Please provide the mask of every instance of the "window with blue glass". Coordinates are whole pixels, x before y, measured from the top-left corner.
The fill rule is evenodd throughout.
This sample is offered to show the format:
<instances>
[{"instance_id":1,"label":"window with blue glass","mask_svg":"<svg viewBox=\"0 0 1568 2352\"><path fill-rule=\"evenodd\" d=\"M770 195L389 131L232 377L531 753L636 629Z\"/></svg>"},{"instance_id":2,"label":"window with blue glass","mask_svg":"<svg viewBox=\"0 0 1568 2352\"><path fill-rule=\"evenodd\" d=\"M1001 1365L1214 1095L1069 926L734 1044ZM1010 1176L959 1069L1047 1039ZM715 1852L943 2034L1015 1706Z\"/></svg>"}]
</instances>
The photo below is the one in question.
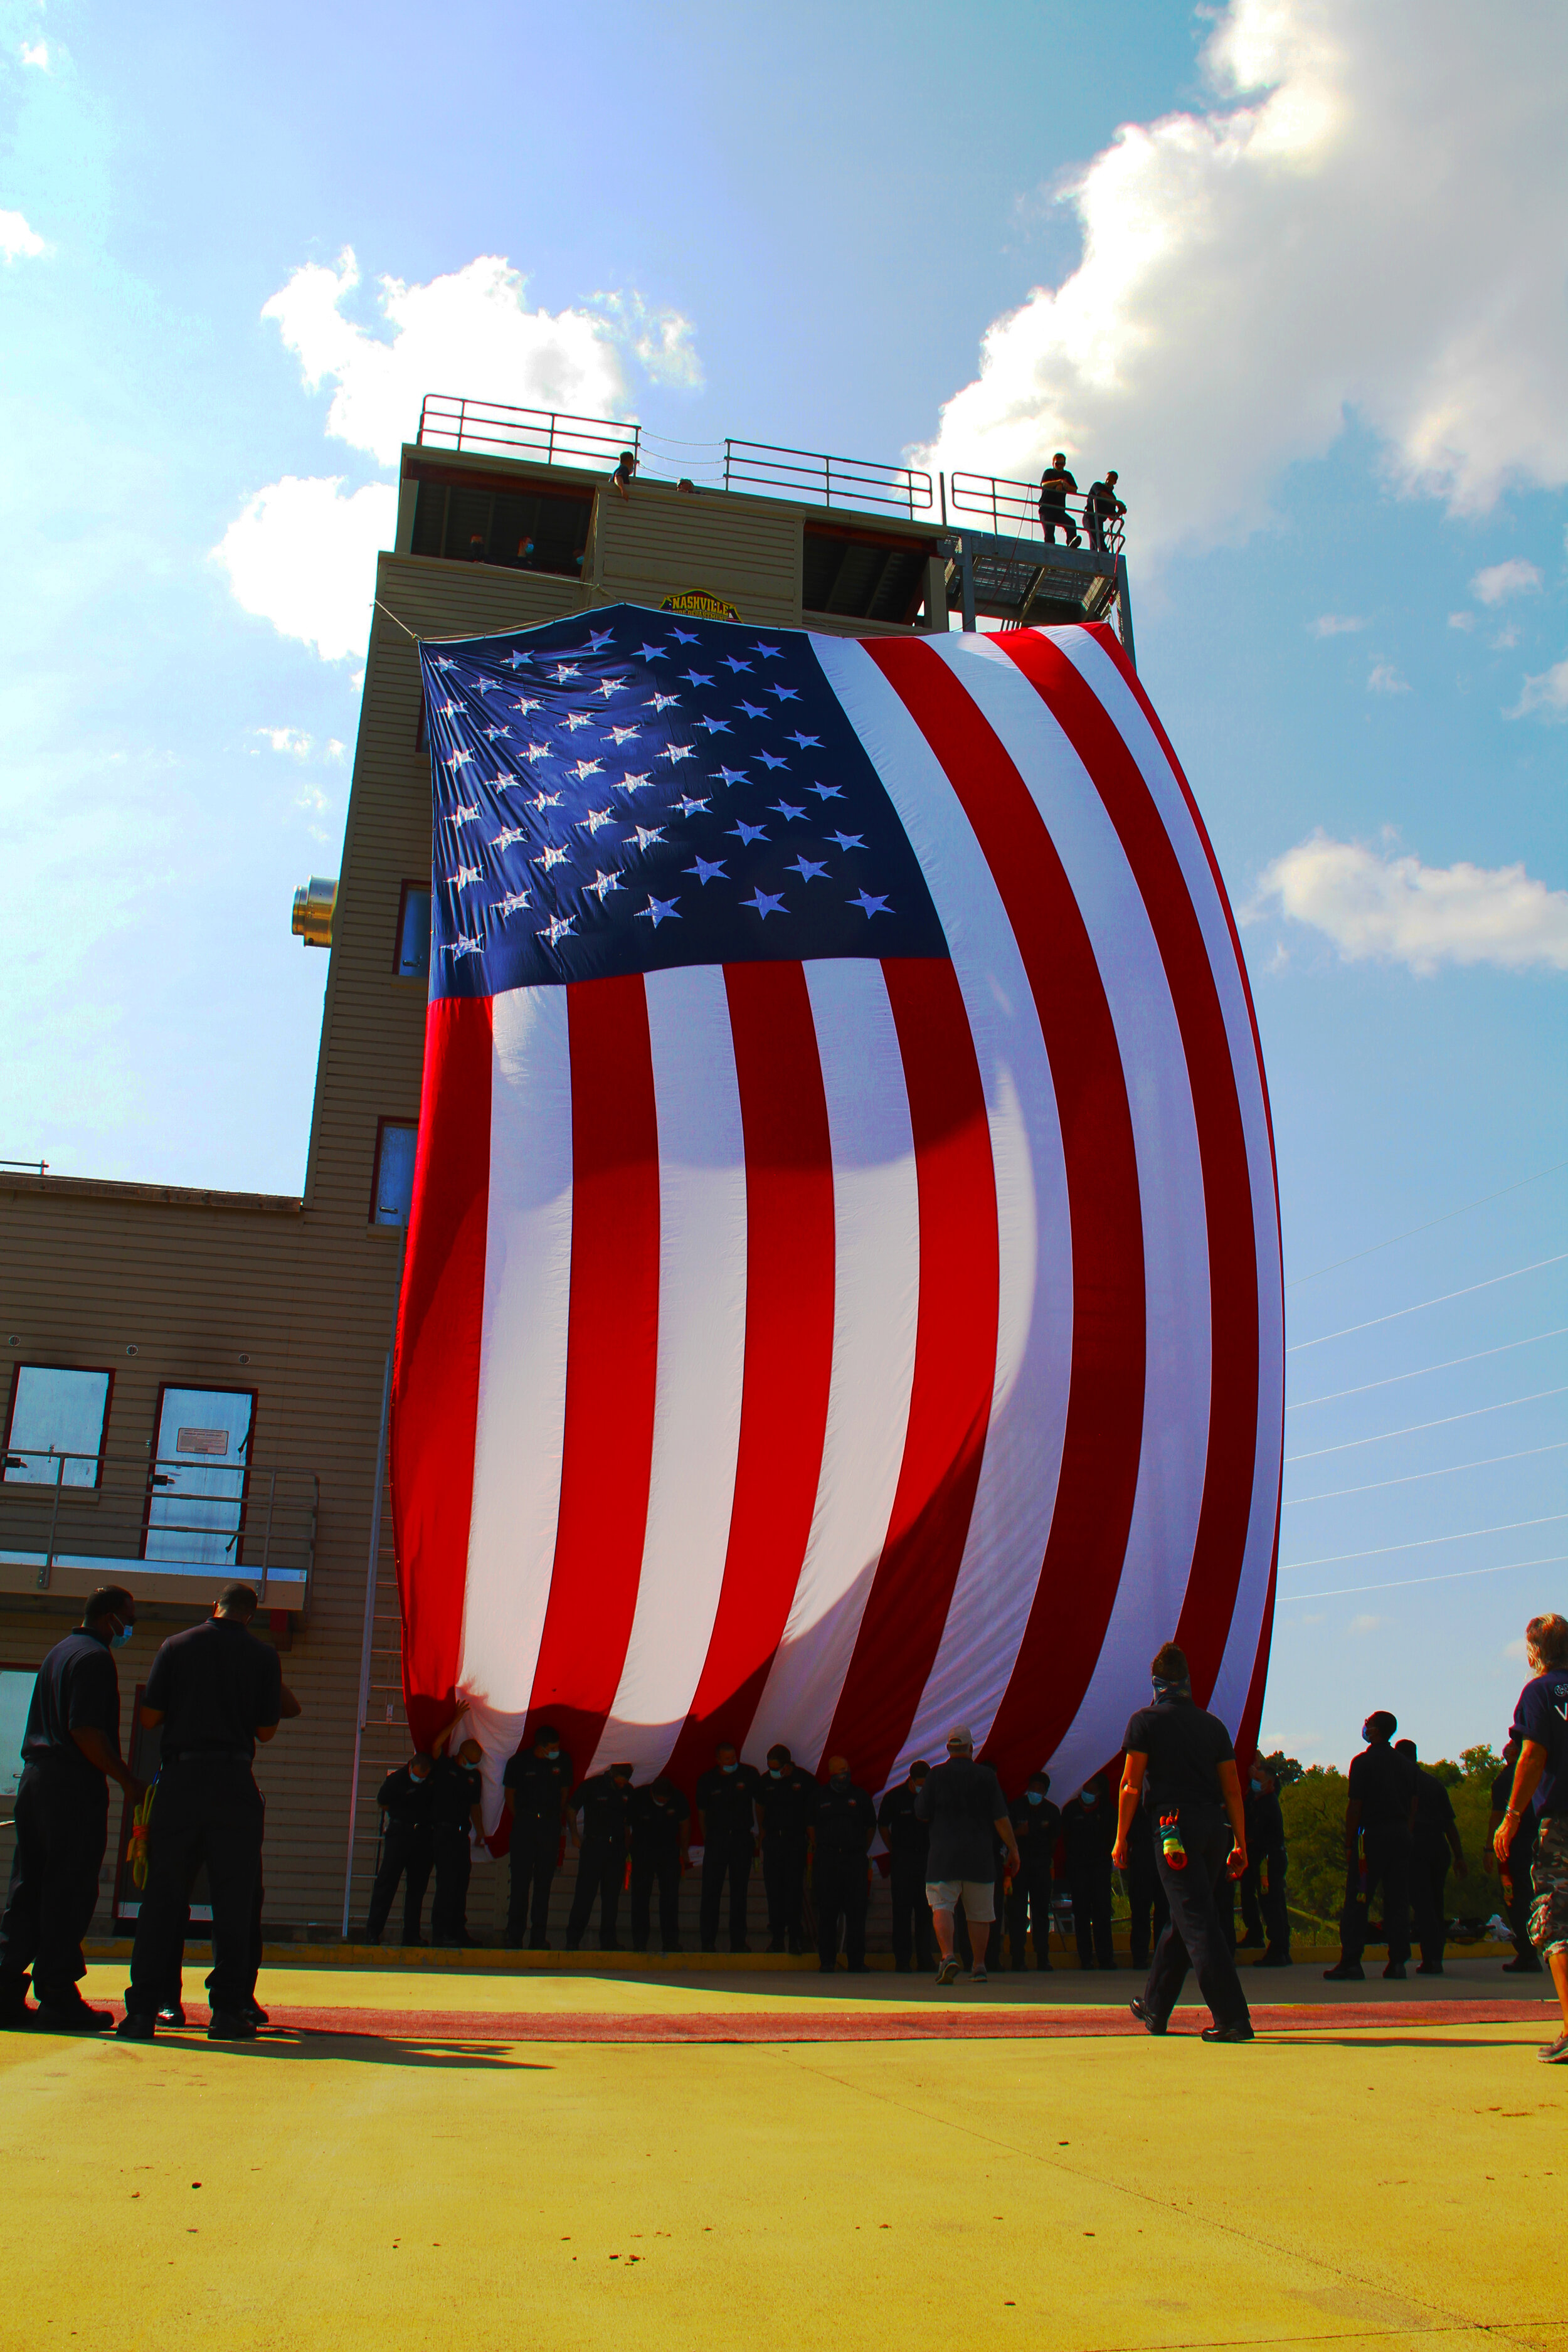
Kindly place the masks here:
<instances>
[{"instance_id":1,"label":"window with blue glass","mask_svg":"<svg viewBox=\"0 0 1568 2352\"><path fill-rule=\"evenodd\" d=\"M371 1223L401 1227L408 1223L412 1197L417 1133L416 1124L383 1118L378 1125Z\"/></svg>"},{"instance_id":2,"label":"window with blue glass","mask_svg":"<svg viewBox=\"0 0 1568 2352\"><path fill-rule=\"evenodd\" d=\"M399 911L394 969L398 977L428 980L430 960L431 916L431 889L427 883L404 883Z\"/></svg>"}]
</instances>

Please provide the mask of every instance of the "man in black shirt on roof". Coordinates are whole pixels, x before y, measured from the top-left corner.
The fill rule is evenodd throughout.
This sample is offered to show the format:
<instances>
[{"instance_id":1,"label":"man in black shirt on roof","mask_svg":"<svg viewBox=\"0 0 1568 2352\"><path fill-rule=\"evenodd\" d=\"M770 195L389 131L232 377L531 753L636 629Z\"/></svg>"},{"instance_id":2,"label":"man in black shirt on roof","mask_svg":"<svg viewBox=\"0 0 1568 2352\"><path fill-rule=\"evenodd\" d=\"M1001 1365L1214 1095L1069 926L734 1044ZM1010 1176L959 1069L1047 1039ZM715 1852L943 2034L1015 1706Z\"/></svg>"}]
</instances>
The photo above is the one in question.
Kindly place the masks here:
<instances>
[{"instance_id":1,"label":"man in black shirt on roof","mask_svg":"<svg viewBox=\"0 0 1568 2352\"><path fill-rule=\"evenodd\" d=\"M1171 1910L1156 1946L1143 1996L1131 2003L1134 2014L1152 2034L1163 2034L1191 1964L1214 2019L1202 2038L1215 2042L1244 2042L1255 2037L1215 1896L1224 1874L1239 1877L1247 1864L1243 1803L1231 1738L1223 1722L1194 1703L1186 1658L1173 1642L1163 1646L1152 1663L1153 1705L1132 1715L1124 1735L1125 1763L1120 1794L1114 1866L1128 1868L1128 1836L1137 1807L1148 1804L1155 1839L1156 1864Z\"/></svg>"},{"instance_id":2,"label":"man in black shirt on roof","mask_svg":"<svg viewBox=\"0 0 1568 2352\"><path fill-rule=\"evenodd\" d=\"M80 1944L95 1907L107 1835L109 1780L113 1779L134 1804L142 1790L121 1759L119 1679L110 1652L128 1640L136 1618L131 1592L114 1585L91 1594L80 1626L50 1649L38 1670L20 1750L25 1763L15 1807L16 1847L7 1901L0 1926L0 2027L41 2025L50 2031L98 2031L112 2023L111 2013L90 2009L76 1988L86 1969ZM26 2003L29 1968L40 2008L34 2011Z\"/></svg>"},{"instance_id":3,"label":"man in black shirt on roof","mask_svg":"<svg viewBox=\"0 0 1568 2352\"><path fill-rule=\"evenodd\" d=\"M1393 1713L1378 1709L1368 1717L1362 1729L1368 1747L1350 1764L1345 1824L1346 1896L1342 1916L1342 1957L1324 1975L1331 1981L1362 1980L1364 1974L1362 1963L1373 1895L1381 1894L1388 1955L1384 1977L1404 1979L1410 1950L1408 1906L1413 1830L1417 1794L1416 1770L1410 1759L1394 1750L1391 1742L1398 1723Z\"/></svg>"},{"instance_id":4,"label":"man in black shirt on roof","mask_svg":"<svg viewBox=\"0 0 1568 2352\"><path fill-rule=\"evenodd\" d=\"M158 2009L180 1957L192 1873L205 1860L211 1894L213 1956L209 2040L249 2040L257 2030L251 2016L250 1921L262 1840L263 1808L251 1770L256 1741L269 1742L281 1717L283 1696L279 1653L247 1630L258 1602L254 1589L237 1582L226 1587L210 1619L165 1641L153 1661L142 1697L142 1720L148 1728L163 1726L162 1759L149 1831L147 1884L139 1916L121 2039L152 2040Z\"/></svg>"}]
</instances>

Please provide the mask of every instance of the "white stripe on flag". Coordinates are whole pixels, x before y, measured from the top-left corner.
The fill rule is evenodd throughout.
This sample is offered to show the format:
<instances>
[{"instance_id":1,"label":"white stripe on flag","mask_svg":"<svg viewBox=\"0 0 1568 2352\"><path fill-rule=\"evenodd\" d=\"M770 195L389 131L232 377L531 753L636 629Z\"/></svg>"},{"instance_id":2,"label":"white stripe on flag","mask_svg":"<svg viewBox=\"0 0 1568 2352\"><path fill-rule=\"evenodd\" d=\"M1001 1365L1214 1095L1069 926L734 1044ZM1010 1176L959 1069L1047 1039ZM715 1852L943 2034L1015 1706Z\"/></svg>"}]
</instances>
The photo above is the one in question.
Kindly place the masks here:
<instances>
[{"instance_id":1,"label":"white stripe on flag","mask_svg":"<svg viewBox=\"0 0 1568 2352\"><path fill-rule=\"evenodd\" d=\"M1031 683L988 636L956 635L940 646L1016 763L1049 830L1089 935L1121 1055L1134 1140L1143 1240L1147 1360L1138 1485L1121 1576L1089 1688L1049 1769L1073 1787L1117 1748L1126 1718L1126 1692L1177 1620L1190 1570L1203 1498L1210 1391L1210 1305L1205 1194L1194 1112L1180 1027L1149 915L1113 824L1077 753Z\"/></svg>"},{"instance_id":2,"label":"white stripe on flag","mask_svg":"<svg viewBox=\"0 0 1568 2352\"><path fill-rule=\"evenodd\" d=\"M660 1239L658 1368L647 1520L631 1634L617 1691L592 1763L595 1771L629 1759L642 1781L663 1769L696 1690L719 1601L727 1552L740 1430L745 1341L747 1221L744 1146L731 1024L722 966L698 966L649 974L646 982L659 1149Z\"/></svg>"},{"instance_id":3,"label":"white stripe on flag","mask_svg":"<svg viewBox=\"0 0 1568 2352\"><path fill-rule=\"evenodd\" d=\"M495 999L484 1310L475 1442L474 1477L458 1687L485 1700L487 1725L498 1740L511 1719L520 1730L527 1711L552 1580L563 1459L570 1286L573 1197L571 1079L564 989L519 989Z\"/></svg>"},{"instance_id":4,"label":"white stripe on flag","mask_svg":"<svg viewBox=\"0 0 1568 2352\"><path fill-rule=\"evenodd\" d=\"M913 1141L899 1041L880 964L837 959L805 964L826 1096L833 1162L835 1233L835 1312L831 1380L822 1462L810 1535L784 1632L747 1737L745 1759L760 1766L775 1740L788 1743L797 1762L815 1771L826 1741L888 1528L901 1466L914 1366L920 1286L920 1221Z\"/></svg>"},{"instance_id":5,"label":"white stripe on flag","mask_svg":"<svg viewBox=\"0 0 1568 2352\"><path fill-rule=\"evenodd\" d=\"M987 1107L997 1193L1000 1314L991 1418L969 1538L939 1652L889 1782L900 1779L913 1757L936 1750L961 1710L981 1740L1006 1686L1034 1599L1054 1507L1066 1423L1072 1343L1071 1250L1065 1169L1055 1092L1028 979L994 880L951 785L911 714L862 647L852 641L816 636L812 643L830 683L876 765L921 865L947 939L974 1045Z\"/></svg>"}]
</instances>

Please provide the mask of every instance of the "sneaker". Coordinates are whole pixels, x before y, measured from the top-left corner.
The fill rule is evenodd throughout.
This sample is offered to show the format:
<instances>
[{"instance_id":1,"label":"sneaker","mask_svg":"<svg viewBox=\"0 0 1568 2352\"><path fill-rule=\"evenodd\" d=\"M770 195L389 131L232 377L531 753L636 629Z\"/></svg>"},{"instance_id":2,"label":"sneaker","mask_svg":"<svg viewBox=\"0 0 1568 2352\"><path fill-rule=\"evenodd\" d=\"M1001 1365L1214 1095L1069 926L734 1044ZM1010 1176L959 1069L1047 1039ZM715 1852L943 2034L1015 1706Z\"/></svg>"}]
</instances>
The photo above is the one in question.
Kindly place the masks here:
<instances>
[{"instance_id":1,"label":"sneaker","mask_svg":"<svg viewBox=\"0 0 1568 2352\"><path fill-rule=\"evenodd\" d=\"M240 2006L238 2013L248 2017L258 2029L268 2026L269 2022L268 2013L253 1998Z\"/></svg>"},{"instance_id":2,"label":"sneaker","mask_svg":"<svg viewBox=\"0 0 1568 2352\"><path fill-rule=\"evenodd\" d=\"M1443 1964L1439 1962L1430 1963L1424 1961L1417 1965L1415 1972L1417 1976L1441 1976L1446 1973Z\"/></svg>"},{"instance_id":3,"label":"sneaker","mask_svg":"<svg viewBox=\"0 0 1568 2352\"><path fill-rule=\"evenodd\" d=\"M976 1983L984 1983L988 1981L988 1972L985 1964L982 1963L973 1968L971 1971L971 1981Z\"/></svg>"},{"instance_id":4,"label":"sneaker","mask_svg":"<svg viewBox=\"0 0 1568 2352\"><path fill-rule=\"evenodd\" d=\"M1405 1963L1399 1961L1390 1961L1384 1969L1383 1975L1385 1979L1405 1980L1407 1973Z\"/></svg>"},{"instance_id":5,"label":"sneaker","mask_svg":"<svg viewBox=\"0 0 1568 2352\"><path fill-rule=\"evenodd\" d=\"M1568 2029L1559 2034L1552 2042L1541 2048L1538 2053L1539 2061L1547 2063L1568 2063Z\"/></svg>"},{"instance_id":6,"label":"sneaker","mask_svg":"<svg viewBox=\"0 0 1568 2352\"><path fill-rule=\"evenodd\" d=\"M935 1981L938 1986L951 1985L956 1979L959 1972L959 1962L955 1957L951 1957L939 1962L935 1974Z\"/></svg>"},{"instance_id":7,"label":"sneaker","mask_svg":"<svg viewBox=\"0 0 1568 2352\"><path fill-rule=\"evenodd\" d=\"M1215 2023L1203 2031L1202 2038L1205 2042L1232 2043L1248 2042L1255 2039L1255 2031L1248 2018L1241 2018L1223 2023Z\"/></svg>"},{"instance_id":8,"label":"sneaker","mask_svg":"<svg viewBox=\"0 0 1568 2352\"><path fill-rule=\"evenodd\" d=\"M1364 1981L1364 1970L1360 1963L1341 1961L1333 1967L1323 1971L1324 1981Z\"/></svg>"},{"instance_id":9,"label":"sneaker","mask_svg":"<svg viewBox=\"0 0 1568 2352\"><path fill-rule=\"evenodd\" d=\"M1142 1998L1131 2000L1129 2005L1131 2012L1152 2036L1163 2036L1167 2031L1167 2021L1157 2018Z\"/></svg>"},{"instance_id":10,"label":"sneaker","mask_svg":"<svg viewBox=\"0 0 1568 2352\"><path fill-rule=\"evenodd\" d=\"M175 2030L185 2028L186 2020L182 2002L174 2002L161 2007L156 2013L156 2023L167 2029Z\"/></svg>"},{"instance_id":11,"label":"sneaker","mask_svg":"<svg viewBox=\"0 0 1568 2352\"><path fill-rule=\"evenodd\" d=\"M58 2033L95 2032L110 2029L115 2023L111 2011L93 2009L77 1995L74 2000L40 2004L35 2017L37 2030Z\"/></svg>"},{"instance_id":12,"label":"sneaker","mask_svg":"<svg viewBox=\"0 0 1568 2352\"><path fill-rule=\"evenodd\" d=\"M155 2022L153 2015L128 2011L115 2029L115 2038L130 2041L151 2042L155 2039Z\"/></svg>"},{"instance_id":13,"label":"sneaker","mask_svg":"<svg viewBox=\"0 0 1568 2352\"><path fill-rule=\"evenodd\" d=\"M216 2008L211 2013L205 2037L210 2041L248 2041L256 2038L258 2029L249 2016Z\"/></svg>"}]
</instances>

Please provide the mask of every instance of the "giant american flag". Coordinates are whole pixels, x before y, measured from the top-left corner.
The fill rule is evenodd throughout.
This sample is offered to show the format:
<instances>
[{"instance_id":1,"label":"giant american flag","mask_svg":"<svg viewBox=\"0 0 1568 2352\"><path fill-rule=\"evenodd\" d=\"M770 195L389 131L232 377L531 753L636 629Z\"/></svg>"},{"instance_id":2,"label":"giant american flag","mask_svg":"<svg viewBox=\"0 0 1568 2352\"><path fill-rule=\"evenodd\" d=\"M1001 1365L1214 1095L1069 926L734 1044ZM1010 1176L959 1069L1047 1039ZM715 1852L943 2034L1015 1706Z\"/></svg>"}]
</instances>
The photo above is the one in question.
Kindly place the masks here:
<instances>
[{"instance_id":1,"label":"giant american flag","mask_svg":"<svg viewBox=\"0 0 1568 2352\"><path fill-rule=\"evenodd\" d=\"M393 1475L409 1719L426 1740L461 1706L484 1749L489 1819L504 1759L548 1718L584 1773L618 1760L689 1785L722 1739L756 1762L780 1739L810 1769L837 1750L873 1791L965 1724L1010 1790L1040 1767L1070 1788L1112 1756L1162 1640L1187 1649L1196 1691L1245 1742L1256 1730L1268 1652L1281 1475L1283 1319L1276 1183L1260 1050L1237 931L1196 805L1123 649L1104 625L858 640L615 606L496 637L421 645L434 788L432 961L419 1143L395 1373Z\"/></svg>"}]
</instances>

